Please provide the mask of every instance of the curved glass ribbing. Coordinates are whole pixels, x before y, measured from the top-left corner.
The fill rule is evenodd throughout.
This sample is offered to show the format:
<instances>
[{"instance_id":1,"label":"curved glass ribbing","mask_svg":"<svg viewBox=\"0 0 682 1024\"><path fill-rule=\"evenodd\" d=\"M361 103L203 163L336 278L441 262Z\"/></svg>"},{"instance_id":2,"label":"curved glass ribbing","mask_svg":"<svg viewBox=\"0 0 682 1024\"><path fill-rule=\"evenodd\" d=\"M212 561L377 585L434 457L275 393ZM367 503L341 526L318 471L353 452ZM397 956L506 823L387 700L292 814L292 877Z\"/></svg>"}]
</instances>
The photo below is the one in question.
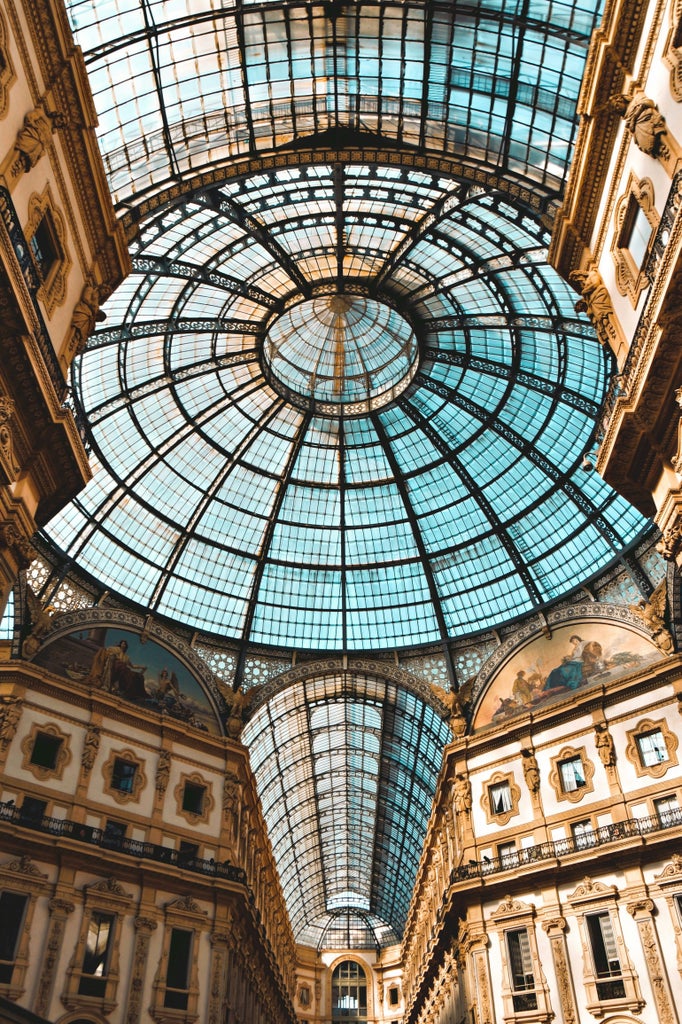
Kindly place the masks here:
<instances>
[{"instance_id":1,"label":"curved glass ribbing","mask_svg":"<svg viewBox=\"0 0 682 1024\"><path fill-rule=\"evenodd\" d=\"M641 518L597 477L581 470L607 381L604 353L574 306L574 295L545 262L545 232L526 212L499 195L432 174L360 165L318 165L231 182L166 210L145 224L132 248L133 272L107 304L107 322L94 335L75 369L74 391L92 431L94 479L47 528L53 542L110 588L154 612L198 628L260 644L321 649L359 649L428 643L497 624L550 602L610 562L642 529ZM407 388L387 403L349 416L333 410L333 398L373 395L373 374L353 376L352 351L369 337L369 371L377 369L377 391L418 367ZM288 387L331 404L324 412L289 399L263 372L274 325L284 325L277 343L288 360ZM320 393L310 375L321 367L320 349L303 343L315 317L294 318L322 303L332 324ZM379 336L347 326L335 340L333 324L360 310L373 326L381 314L388 325ZM353 304L346 312L328 309L340 273ZM407 321L393 310L402 309L419 333L419 366ZM341 253L329 242L341 217L345 242ZM247 226L254 218L263 225L258 238ZM270 369L284 376L279 358Z\"/></svg>"},{"instance_id":2,"label":"curved glass ribbing","mask_svg":"<svg viewBox=\"0 0 682 1024\"><path fill-rule=\"evenodd\" d=\"M337 673L293 684L273 695L245 726L242 738L247 745L296 940L312 947L341 945L345 935L351 948L388 945L400 939L408 910L444 746L450 736L449 729L431 707L413 693L397 684L358 672Z\"/></svg>"}]
</instances>

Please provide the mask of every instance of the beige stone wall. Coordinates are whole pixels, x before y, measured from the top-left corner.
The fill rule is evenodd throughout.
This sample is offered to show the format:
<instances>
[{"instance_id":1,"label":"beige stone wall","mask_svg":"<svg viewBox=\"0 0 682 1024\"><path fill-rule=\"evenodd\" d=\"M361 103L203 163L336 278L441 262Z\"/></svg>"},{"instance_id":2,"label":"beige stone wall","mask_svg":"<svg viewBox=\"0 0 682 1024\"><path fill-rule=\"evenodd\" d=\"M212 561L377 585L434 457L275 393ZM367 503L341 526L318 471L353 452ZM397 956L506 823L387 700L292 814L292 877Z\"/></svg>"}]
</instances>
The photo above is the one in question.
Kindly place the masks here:
<instances>
[{"instance_id":1,"label":"beige stone wall","mask_svg":"<svg viewBox=\"0 0 682 1024\"><path fill-rule=\"evenodd\" d=\"M208 734L82 684L56 680L35 666L14 664L0 671L0 892L27 893L30 902L11 976L0 988L23 1007L56 1022L70 1013L129 1024L174 1019L221 1022L226 1004L239 1024L291 1021L294 990L294 946L246 752L238 742ZM100 993L82 991L88 926L95 913L113 919L113 938ZM183 1013L169 1016L165 1003L172 930L191 934L190 970ZM237 802L223 799L225 778L237 783ZM135 768L131 783L120 785L120 761ZM186 784L200 790L201 801L186 800ZM111 833L111 822L126 830L121 842ZM36 818L29 816L33 800L44 804ZM235 827L234 814L247 828Z\"/></svg>"}]
</instances>

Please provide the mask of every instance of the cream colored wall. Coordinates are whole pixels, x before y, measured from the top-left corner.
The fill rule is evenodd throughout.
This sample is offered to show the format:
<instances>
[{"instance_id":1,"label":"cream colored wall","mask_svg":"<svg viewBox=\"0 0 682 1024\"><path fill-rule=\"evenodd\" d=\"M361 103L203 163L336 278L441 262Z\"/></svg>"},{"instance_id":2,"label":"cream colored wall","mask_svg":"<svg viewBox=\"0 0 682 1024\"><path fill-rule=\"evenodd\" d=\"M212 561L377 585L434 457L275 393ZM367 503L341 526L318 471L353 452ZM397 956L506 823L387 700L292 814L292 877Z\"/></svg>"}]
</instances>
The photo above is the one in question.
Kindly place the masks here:
<instances>
[{"instance_id":1,"label":"cream colored wall","mask_svg":"<svg viewBox=\"0 0 682 1024\"><path fill-rule=\"evenodd\" d=\"M0 727L0 804L20 807L27 796L47 801L47 815L103 829L108 818L127 824L126 837L178 850L181 840L197 843L202 860L230 863L246 872L245 883L91 843L23 826L19 816L8 819L0 807L0 889L21 890L27 883L34 902L30 927L29 958L24 977L0 988L24 1007L57 1022L69 1012L119 1024L147 1024L164 1019L165 958L171 926L184 927L196 932L190 991L199 1019L208 1021L219 1003L232 1003L230 1024L287 1024L294 991L294 947L246 751L238 742L201 732L96 689L53 679L41 669L13 664L0 671L0 704L18 698L22 710L14 732ZM82 961L84 928L92 907L116 914L118 933L109 973L113 990L105 1001L76 994ZM68 758L51 772L31 766L32 734L54 728L63 736ZM123 797L110 787L112 756L125 753L141 765L145 784L133 797ZM241 814L249 829L234 837L231 814L223 810L223 781L227 770L239 777L242 795ZM205 818L182 811L183 780L189 776L207 786L212 804ZM95 723L100 729L100 744L90 771L82 759L87 728ZM161 750L170 754L170 771L165 791L156 774ZM150 921L146 959L140 968L139 922ZM63 934L55 937L55 920L63 903L69 908L63 916Z\"/></svg>"}]
</instances>

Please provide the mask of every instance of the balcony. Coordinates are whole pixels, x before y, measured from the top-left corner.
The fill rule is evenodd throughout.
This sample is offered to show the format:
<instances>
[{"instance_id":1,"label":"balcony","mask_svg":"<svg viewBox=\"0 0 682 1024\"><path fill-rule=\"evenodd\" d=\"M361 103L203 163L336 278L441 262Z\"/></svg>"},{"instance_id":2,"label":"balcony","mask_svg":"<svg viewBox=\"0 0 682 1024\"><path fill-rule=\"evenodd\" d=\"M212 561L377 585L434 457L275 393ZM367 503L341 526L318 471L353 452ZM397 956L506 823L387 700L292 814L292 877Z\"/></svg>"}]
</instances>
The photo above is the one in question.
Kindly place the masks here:
<instances>
[{"instance_id":1,"label":"balcony","mask_svg":"<svg viewBox=\"0 0 682 1024\"><path fill-rule=\"evenodd\" d=\"M628 819L599 827L590 832L552 842L521 848L514 853L507 853L502 857L487 858L480 861L473 860L453 868L450 878L451 884L462 880L479 878L548 860L552 860L610 845L629 838L639 838L682 826L682 809L674 809L659 815Z\"/></svg>"},{"instance_id":2,"label":"balcony","mask_svg":"<svg viewBox=\"0 0 682 1024\"><path fill-rule=\"evenodd\" d=\"M98 828L60 818L34 815L14 806L13 802L7 803L0 802L0 822L7 822L57 838L67 838L109 851L113 850L136 858L168 864L206 876L211 876L246 885L246 874L244 870L227 862L220 863L196 857L188 857L186 853L164 846L124 837L115 837Z\"/></svg>"}]
</instances>

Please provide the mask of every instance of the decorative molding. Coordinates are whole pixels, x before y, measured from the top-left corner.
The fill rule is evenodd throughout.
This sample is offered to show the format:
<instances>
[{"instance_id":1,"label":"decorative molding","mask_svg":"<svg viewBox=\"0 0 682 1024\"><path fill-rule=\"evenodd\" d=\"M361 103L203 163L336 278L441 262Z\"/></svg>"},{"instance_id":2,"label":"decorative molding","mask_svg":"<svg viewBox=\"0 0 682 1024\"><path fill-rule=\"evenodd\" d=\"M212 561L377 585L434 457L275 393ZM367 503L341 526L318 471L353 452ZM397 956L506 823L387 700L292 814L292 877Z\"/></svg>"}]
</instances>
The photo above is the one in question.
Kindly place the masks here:
<instances>
[{"instance_id":1,"label":"decorative molding","mask_svg":"<svg viewBox=\"0 0 682 1024\"><path fill-rule=\"evenodd\" d=\"M682 102L682 0L672 0L669 7L669 31L665 44L662 58L664 63L670 70L670 93L677 102Z\"/></svg>"},{"instance_id":2,"label":"decorative molding","mask_svg":"<svg viewBox=\"0 0 682 1024\"><path fill-rule=\"evenodd\" d=\"M134 919L135 933L135 943L133 957L133 965L129 985L127 1005L125 1013L125 1024L137 1024L141 1019L144 978L146 973L151 935L158 925L155 919L139 916Z\"/></svg>"},{"instance_id":3,"label":"decorative molding","mask_svg":"<svg viewBox=\"0 0 682 1024\"><path fill-rule=\"evenodd\" d=\"M626 756L635 769L637 777L649 776L653 778L662 778L670 768L678 765L677 751L679 744L679 739L670 729L665 719L643 719L638 722L635 727L626 732L627 741ZM637 741L638 737L645 733L660 732L667 751L667 758L653 765L644 765L640 753Z\"/></svg>"},{"instance_id":4,"label":"decorative molding","mask_svg":"<svg viewBox=\"0 0 682 1024\"><path fill-rule=\"evenodd\" d=\"M0 10L0 120L6 116L9 108L9 94L10 88L16 78L13 64L9 50L8 37L8 32L4 17Z\"/></svg>"}]
</instances>

